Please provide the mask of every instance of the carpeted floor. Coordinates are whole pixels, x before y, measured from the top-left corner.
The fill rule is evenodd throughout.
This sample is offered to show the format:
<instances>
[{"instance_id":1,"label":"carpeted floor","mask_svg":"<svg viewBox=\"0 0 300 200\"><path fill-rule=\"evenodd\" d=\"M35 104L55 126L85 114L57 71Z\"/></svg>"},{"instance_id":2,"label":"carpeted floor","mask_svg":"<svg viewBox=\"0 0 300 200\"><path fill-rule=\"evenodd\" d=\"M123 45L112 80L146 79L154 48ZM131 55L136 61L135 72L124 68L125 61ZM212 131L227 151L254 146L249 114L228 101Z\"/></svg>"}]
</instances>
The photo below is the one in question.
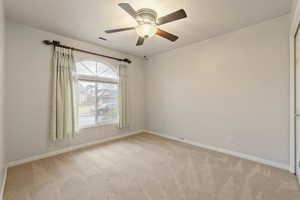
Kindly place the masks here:
<instances>
[{"instance_id":1,"label":"carpeted floor","mask_svg":"<svg viewBox=\"0 0 300 200\"><path fill-rule=\"evenodd\" d=\"M60 155L11 168L8 171L7 183L5 191L5 200L137 200L300 200L300 188L297 184L295 176L286 171L270 167L264 165L192 146L158 137L150 134L140 134L138 135Z\"/></svg>"}]
</instances>

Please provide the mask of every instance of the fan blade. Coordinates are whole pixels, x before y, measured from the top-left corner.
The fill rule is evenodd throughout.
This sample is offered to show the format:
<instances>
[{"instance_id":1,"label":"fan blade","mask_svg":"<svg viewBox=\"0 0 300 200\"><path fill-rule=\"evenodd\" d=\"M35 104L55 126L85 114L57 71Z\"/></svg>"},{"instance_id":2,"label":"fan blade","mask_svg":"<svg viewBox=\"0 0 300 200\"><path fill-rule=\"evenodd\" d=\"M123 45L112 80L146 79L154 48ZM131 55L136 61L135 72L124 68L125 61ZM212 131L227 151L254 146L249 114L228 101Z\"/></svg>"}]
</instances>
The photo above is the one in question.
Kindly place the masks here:
<instances>
[{"instance_id":1,"label":"fan blade","mask_svg":"<svg viewBox=\"0 0 300 200\"><path fill-rule=\"evenodd\" d=\"M162 17L158 18L158 25L166 24L167 23L182 19L182 18L186 18L187 17L186 12L182 9L179 10L174 12Z\"/></svg>"},{"instance_id":2,"label":"fan blade","mask_svg":"<svg viewBox=\"0 0 300 200\"><path fill-rule=\"evenodd\" d=\"M139 46L143 45L144 41L144 38L143 37L139 37L137 41L136 47L137 46Z\"/></svg>"},{"instance_id":3,"label":"fan blade","mask_svg":"<svg viewBox=\"0 0 300 200\"><path fill-rule=\"evenodd\" d=\"M157 30L156 34L160 36L173 42L177 40L179 37L170 33L167 32L160 29L157 29Z\"/></svg>"},{"instance_id":4,"label":"fan blade","mask_svg":"<svg viewBox=\"0 0 300 200\"><path fill-rule=\"evenodd\" d=\"M136 18L137 13L136 12L131 6L130 4L126 3L119 3L118 5L125 11L134 18Z\"/></svg>"},{"instance_id":5,"label":"fan blade","mask_svg":"<svg viewBox=\"0 0 300 200\"><path fill-rule=\"evenodd\" d=\"M105 30L105 33L113 33L125 31L132 30L136 28L134 27L130 27L126 28L121 28L117 29Z\"/></svg>"}]
</instances>

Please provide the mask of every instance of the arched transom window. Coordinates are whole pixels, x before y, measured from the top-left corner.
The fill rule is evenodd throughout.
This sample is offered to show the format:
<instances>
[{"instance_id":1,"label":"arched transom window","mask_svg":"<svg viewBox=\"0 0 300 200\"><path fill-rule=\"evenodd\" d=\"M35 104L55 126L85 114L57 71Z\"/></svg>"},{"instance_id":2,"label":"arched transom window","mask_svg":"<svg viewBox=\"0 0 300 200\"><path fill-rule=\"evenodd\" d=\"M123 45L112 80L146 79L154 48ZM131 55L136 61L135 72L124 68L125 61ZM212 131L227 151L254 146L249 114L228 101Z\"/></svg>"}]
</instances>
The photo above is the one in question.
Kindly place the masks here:
<instances>
[{"instance_id":1,"label":"arched transom window","mask_svg":"<svg viewBox=\"0 0 300 200\"><path fill-rule=\"evenodd\" d=\"M81 128L84 127L95 126L101 124L113 123L117 123L118 119L118 102L117 97L118 91L118 78L116 70L111 66L99 62L93 61L83 61L76 63L78 78L79 100L79 125Z\"/></svg>"}]
</instances>

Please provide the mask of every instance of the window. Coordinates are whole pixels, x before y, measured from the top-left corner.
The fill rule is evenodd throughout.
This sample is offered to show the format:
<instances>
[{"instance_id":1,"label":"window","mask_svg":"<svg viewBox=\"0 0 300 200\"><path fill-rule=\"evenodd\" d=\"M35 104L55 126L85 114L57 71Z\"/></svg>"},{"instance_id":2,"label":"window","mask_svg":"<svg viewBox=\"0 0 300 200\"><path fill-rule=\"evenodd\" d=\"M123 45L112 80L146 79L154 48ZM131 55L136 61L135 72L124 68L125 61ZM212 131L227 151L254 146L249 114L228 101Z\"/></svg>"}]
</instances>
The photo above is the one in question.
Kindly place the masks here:
<instances>
[{"instance_id":1,"label":"window","mask_svg":"<svg viewBox=\"0 0 300 200\"><path fill-rule=\"evenodd\" d=\"M118 119L118 102L117 98L118 90L118 79L117 74L114 68L98 62L92 61L84 61L76 63L78 78L79 100L79 127L85 127L94 126L100 124L113 123L117 123Z\"/></svg>"}]
</instances>

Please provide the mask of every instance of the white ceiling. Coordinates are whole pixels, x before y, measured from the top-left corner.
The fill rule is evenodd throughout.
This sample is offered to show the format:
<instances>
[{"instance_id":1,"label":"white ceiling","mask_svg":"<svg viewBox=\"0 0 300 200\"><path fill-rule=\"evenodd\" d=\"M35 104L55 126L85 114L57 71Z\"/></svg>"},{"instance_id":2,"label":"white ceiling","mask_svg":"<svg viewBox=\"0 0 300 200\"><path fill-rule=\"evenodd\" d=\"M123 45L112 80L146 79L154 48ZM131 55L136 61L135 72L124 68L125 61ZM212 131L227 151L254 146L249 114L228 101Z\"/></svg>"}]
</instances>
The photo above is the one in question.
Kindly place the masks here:
<instances>
[{"instance_id":1,"label":"white ceiling","mask_svg":"<svg viewBox=\"0 0 300 200\"><path fill-rule=\"evenodd\" d=\"M122 0L18 0L5 0L5 6L6 16L10 19L20 23L73 38L94 43L131 54L136 55L151 55L189 44L194 42L203 40L238 29L253 24L289 13L292 0ZM114 28L134 26L135 22L131 17L116 5L121 2L129 2L135 10L146 7L151 8L157 11L159 16L163 16L173 11L183 8L187 12L188 18L161 26L160 28L179 36L179 39L174 43L156 36L146 40L143 46L137 47L135 46L137 38L135 31L131 31L112 34L105 34L103 30ZM108 41L102 41L98 39L99 36L106 37Z\"/></svg>"}]
</instances>

